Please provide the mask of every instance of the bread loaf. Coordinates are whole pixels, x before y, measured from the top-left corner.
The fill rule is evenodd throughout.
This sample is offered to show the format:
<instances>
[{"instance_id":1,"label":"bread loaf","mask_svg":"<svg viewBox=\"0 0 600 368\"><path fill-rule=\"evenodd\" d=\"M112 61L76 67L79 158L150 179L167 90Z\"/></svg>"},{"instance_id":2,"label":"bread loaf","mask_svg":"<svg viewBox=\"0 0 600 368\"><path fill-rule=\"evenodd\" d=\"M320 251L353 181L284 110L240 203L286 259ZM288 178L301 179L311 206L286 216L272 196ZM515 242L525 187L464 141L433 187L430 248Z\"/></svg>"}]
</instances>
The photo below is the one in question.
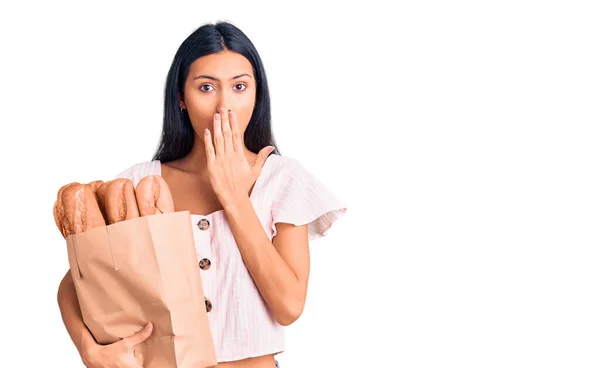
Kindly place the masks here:
<instances>
[{"instance_id":1,"label":"bread loaf","mask_svg":"<svg viewBox=\"0 0 600 368\"><path fill-rule=\"evenodd\" d=\"M54 215L55 221L61 233L65 238L70 235L80 233L106 224L99 208L92 185L88 184L82 184L74 182L66 185L60 188L57 197L54 207Z\"/></svg>"},{"instance_id":2,"label":"bread loaf","mask_svg":"<svg viewBox=\"0 0 600 368\"><path fill-rule=\"evenodd\" d=\"M174 212L174 204L171 193L166 182L161 176L155 175L151 175L142 178L136 187L136 194L137 204L141 215L144 216L170 212Z\"/></svg>"},{"instance_id":3,"label":"bread loaf","mask_svg":"<svg viewBox=\"0 0 600 368\"><path fill-rule=\"evenodd\" d=\"M113 224L113 223L139 217L139 213L136 201L136 197L133 183L131 180L123 178L119 178L108 182L103 194L104 196L104 206L107 218L107 225Z\"/></svg>"},{"instance_id":4,"label":"bread loaf","mask_svg":"<svg viewBox=\"0 0 600 368\"><path fill-rule=\"evenodd\" d=\"M65 238L70 235L80 233L96 227L103 226L138 217L170 212L174 212L174 204L172 196L167 184L161 176L151 175L141 179L135 189L131 180L120 178L107 182L100 180L93 181L87 184L82 184L75 182L65 185L59 189L53 211L56 224L61 233Z\"/></svg>"}]
</instances>

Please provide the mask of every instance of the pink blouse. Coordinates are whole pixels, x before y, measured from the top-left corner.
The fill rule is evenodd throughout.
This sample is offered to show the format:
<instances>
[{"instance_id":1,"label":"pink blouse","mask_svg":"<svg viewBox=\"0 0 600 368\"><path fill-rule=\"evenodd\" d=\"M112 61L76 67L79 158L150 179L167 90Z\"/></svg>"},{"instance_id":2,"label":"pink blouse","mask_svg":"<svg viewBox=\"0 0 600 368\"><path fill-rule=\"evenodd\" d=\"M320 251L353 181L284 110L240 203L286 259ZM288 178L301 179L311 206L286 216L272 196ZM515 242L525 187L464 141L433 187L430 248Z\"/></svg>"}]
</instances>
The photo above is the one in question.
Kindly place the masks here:
<instances>
[{"instance_id":1,"label":"pink blouse","mask_svg":"<svg viewBox=\"0 0 600 368\"><path fill-rule=\"evenodd\" d=\"M224 210L220 210L207 214L191 214L190 218L193 229L197 258L205 296L212 307L208 315L218 363L271 354L277 354L284 351L285 341L284 328L276 321L243 262ZM298 226L308 224L309 242L325 235L328 230L346 211L346 207L310 172L296 160L285 156L271 154L265 163L250 195L250 199L261 223L270 240L276 235L275 223L282 222ZM117 175L117 178L126 178L133 181L134 187L146 175L161 175L161 165L159 159L136 164Z\"/></svg>"}]
</instances>

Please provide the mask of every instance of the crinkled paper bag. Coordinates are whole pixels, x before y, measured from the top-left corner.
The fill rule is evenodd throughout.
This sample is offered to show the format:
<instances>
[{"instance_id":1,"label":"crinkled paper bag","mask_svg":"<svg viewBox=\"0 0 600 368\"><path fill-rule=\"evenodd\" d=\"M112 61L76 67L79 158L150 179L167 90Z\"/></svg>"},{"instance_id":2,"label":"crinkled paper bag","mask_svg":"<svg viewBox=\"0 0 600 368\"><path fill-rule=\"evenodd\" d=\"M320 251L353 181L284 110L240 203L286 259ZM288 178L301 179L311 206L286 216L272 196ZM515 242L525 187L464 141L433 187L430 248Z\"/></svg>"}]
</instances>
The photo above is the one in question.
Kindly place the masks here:
<instances>
[{"instance_id":1,"label":"crinkled paper bag","mask_svg":"<svg viewBox=\"0 0 600 368\"><path fill-rule=\"evenodd\" d=\"M109 344L136 333L149 321L153 323L152 336L135 349L144 355L144 368L203 368L217 365L216 356L205 305L200 273L198 268L189 211L181 211L140 217L89 230L82 233L70 235L66 238L69 263L84 322L99 344Z\"/></svg>"}]
</instances>

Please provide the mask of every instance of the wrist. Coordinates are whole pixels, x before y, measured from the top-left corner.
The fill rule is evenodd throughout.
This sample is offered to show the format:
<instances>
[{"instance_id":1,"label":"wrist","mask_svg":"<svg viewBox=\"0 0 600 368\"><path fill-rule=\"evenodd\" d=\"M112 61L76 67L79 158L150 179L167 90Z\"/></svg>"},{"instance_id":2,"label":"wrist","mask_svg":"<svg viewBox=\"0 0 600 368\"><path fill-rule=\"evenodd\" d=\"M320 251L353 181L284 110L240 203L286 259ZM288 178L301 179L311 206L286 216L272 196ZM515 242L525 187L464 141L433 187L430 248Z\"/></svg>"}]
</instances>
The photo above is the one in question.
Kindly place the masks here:
<instances>
[{"instance_id":1,"label":"wrist","mask_svg":"<svg viewBox=\"0 0 600 368\"><path fill-rule=\"evenodd\" d=\"M234 213L245 207L249 203L251 203L249 197L247 196L237 196L225 201L224 200L225 204L224 203L223 207L226 213Z\"/></svg>"}]
</instances>

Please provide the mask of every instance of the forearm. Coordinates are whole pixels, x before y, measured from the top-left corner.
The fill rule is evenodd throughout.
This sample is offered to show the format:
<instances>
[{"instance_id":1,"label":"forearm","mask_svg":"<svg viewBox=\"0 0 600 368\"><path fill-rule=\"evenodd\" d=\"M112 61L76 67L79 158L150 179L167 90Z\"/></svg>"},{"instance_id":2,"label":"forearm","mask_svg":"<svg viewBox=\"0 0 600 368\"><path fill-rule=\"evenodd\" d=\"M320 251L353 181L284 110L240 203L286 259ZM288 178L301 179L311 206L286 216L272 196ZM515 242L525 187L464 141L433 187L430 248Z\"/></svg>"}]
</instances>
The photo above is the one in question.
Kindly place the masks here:
<instances>
[{"instance_id":1,"label":"forearm","mask_svg":"<svg viewBox=\"0 0 600 368\"><path fill-rule=\"evenodd\" d=\"M64 324L81 357L83 358L88 348L96 343L94 338L84 323L71 274L69 270L59 285L57 297L60 310Z\"/></svg>"},{"instance_id":2,"label":"forearm","mask_svg":"<svg viewBox=\"0 0 600 368\"><path fill-rule=\"evenodd\" d=\"M249 199L245 198L224 207L231 228L241 255L246 266L257 287L279 323L285 325L292 323L298 316L303 306L302 287L293 270L279 254L269 239L263 228Z\"/></svg>"}]
</instances>

